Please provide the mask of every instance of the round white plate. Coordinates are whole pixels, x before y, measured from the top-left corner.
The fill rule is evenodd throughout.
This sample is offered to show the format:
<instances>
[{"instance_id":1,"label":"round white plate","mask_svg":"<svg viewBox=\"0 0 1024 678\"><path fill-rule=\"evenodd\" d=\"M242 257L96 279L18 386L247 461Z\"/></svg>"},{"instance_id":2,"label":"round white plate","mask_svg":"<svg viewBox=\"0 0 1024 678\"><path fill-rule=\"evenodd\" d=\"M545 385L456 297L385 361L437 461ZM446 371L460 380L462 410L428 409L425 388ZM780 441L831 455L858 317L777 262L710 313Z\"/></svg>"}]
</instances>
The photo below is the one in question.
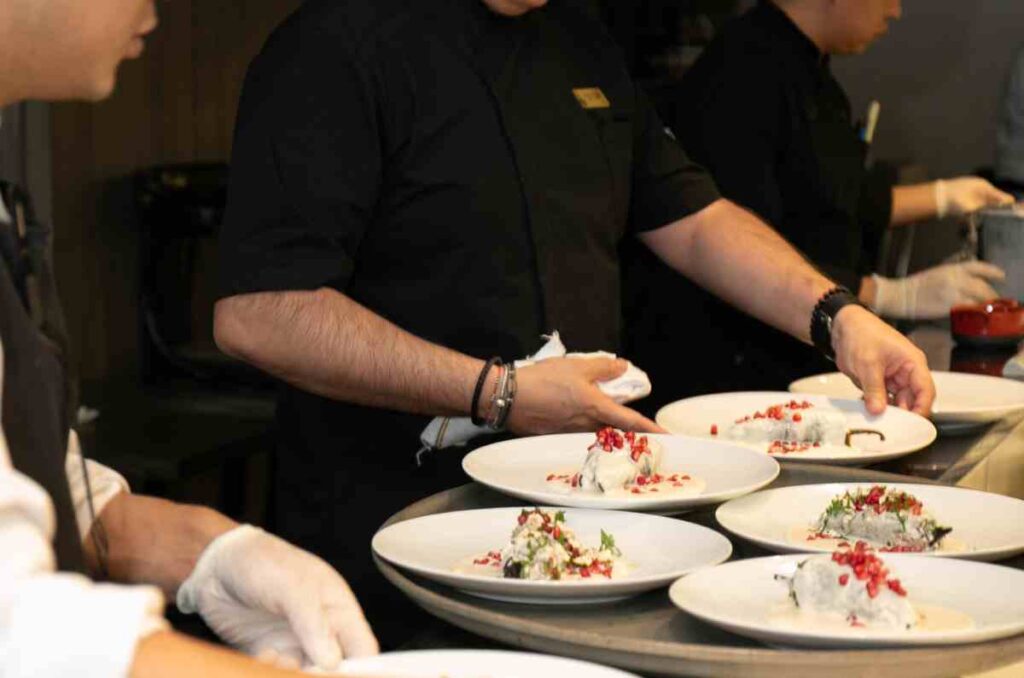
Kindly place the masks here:
<instances>
[{"instance_id":1,"label":"round white plate","mask_svg":"<svg viewBox=\"0 0 1024 678\"><path fill-rule=\"evenodd\" d=\"M886 487L910 493L918 498L941 525L952 527L951 538L965 547L964 551L936 551L917 555L991 561L1008 558L1024 552L1024 501L1001 495L960 488L931 485L890 484ZM716 520L728 531L772 551L784 553L828 551L832 548L815 541L797 542L794 538L796 529L813 526L833 498L858 488L869 489L873 484L855 483L794 486L763 491L727 502L717 509Z\"/></svg>"},{"instance_id":2,"label":"round white plate","mask_svg":"<svg viewBox=\"0 0 1024 678\"><path fill-rule=\"evenodd\" d=\"M779 624L772 617L790 606L787 583L775 580L775 575L791 577L798 564L809 556L804 554L742 560L704 569L679 580L669 589L670 598L675 605L699 619L732 632L769 643L818 647L865 647L964 644L1012 636L1024 631L1024 571L991 564L952 559L923 558L907 555L886 555L884 559L893 576L899 578L914 605L938 606L968 615L973 623L971 627L952 630L912 630L897 631L824 625L795 628Z\"/></svg>"},{"instance_id":3,"label":"round white plate","mask_svg":"<svg viewBox=\"0 0 1024 678\"><path fill-rule=\"evenodd\" d=\"M999 377L952 372L932 371L936 389L936 399L933 406L932 420L945 430L946 425L980 424L993 422L1024 409L1024 382ZM837 372L812 376L796 381L789 385L789 390L794 393L818 394L836 398L860 399L863 392L846 376Z\"/></svg>"},{"instance_id":4,"label":"round white plate","mask_svg":"<svg viewBox=\"0 0 1024 678\"><path fill-rule=\"evenodd\" d=\"M465 678L521 678L525 676L572 676L576 678L638 678L634 674L578 660L552 656L520 652L476 650L426 650L388 653L373 657L345 660L334 675L364 678Z\"/></svg>"},{"instance_id":5,"label":"round white plate","mask_svg":"<svg viewBox=\"0 0 1024 678\"><path fill-rule=\"evenodd\" d=\"M725 561L733 550L728 539L713 530L672 518L623 512L576 509L566 509L566 524L585 545L599 545L601 530L613 535L625 561L633 568L623 578L594 578L566 581L529 581L455 572L454 568L468 558L480 556L492 550L499 550L507 544L522 508L496 508L436 514L394 524L380 530L372 540L372 548L378 556L404 569L475 595L502 600L540 604L593 603L623 598L668 585L671 581L693 570Z\"/></svg>"},{"instance_id":6,"label":"round white plate","mask_svg":"<svg viewBox=\"0 0 1024 678\"><path fill-rule=\"evenodd\" d=\"M856 448L812 448L802 452L773 456L781 461L851 465L866 465L901 457L930 445L937 436L935 426L928 420L916 414L890 406L881 415L875 416L867 414L863 401L857 400L832 399L824 396L807 394L800 397L818 407L844 411L850 429L874 429L883 432L887 440L883 442L875 436L863 435L855 438ZM737 392L700 396L678 401L662 408L657 414L657 422L672 433L718 439L710 434L713 425L722 430L738 419L777 404L788 402L793 399L793 395L785 392ZM765 451L766 445L750 445L751 449Z\"/></svg>"},{"instance_id":7,"label":"round white plate","mask_svg":"<svg viewBox=\"0 0 1024 678\"><path fill-rule=\"evenodd\" d=\"M741 446L676 436L648 435L664 447L660 474L665 475L676 473L687 474L706 483L704 491L695 496L668 495L660 497L651 494L613 497L560 487L545 481L549 473L581 468L595 434L585 433L541 436L515 439L482 447L465 456L462 469L475 480L506 494L541 504L584 508L617 509L663 513L680 512L704 505L717 503L755 491L771 483L779 474L779 465L766 455Z\"/></svg>"}]
</instances>

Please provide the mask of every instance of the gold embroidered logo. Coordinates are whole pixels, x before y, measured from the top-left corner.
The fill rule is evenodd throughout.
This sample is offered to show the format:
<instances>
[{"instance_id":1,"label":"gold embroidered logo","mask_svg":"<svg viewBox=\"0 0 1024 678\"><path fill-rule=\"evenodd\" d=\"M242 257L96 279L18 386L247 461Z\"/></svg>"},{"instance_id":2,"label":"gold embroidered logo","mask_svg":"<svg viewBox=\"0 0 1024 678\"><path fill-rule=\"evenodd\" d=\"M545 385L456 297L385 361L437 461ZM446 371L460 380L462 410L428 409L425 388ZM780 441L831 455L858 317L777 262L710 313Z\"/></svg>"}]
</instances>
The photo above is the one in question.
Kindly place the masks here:
<instances>
[{"instance_id":1,"label":"gold embroidered logo","mask_svg":"<svg viewBox=\"0 0 1024 678\"><path fill-rule=\"evenodd\" d=\"M607 109L611 106L610 102L600 88L578 88L572 90L574 96L580 104L582 108L589 110L594 109Z\"/></svg>"}]
</instances>

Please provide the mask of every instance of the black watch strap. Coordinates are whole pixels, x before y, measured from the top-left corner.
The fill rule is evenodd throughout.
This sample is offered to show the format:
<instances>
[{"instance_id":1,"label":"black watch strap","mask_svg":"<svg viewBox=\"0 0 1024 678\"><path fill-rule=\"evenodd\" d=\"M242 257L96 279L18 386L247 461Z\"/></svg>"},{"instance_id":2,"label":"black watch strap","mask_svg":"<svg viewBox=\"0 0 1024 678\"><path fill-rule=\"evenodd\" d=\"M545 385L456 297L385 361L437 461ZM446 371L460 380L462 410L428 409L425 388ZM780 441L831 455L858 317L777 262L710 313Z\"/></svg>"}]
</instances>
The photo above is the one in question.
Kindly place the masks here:
<instances>
[{"instance_id":1,"label":"black watch strap","mask_svg":"<svg viewBox=\"0 0 1024 678\"><path fill-rule=\"evenodd\" d=\"M813 344L830 360L835 360L835 352L832 345L832 327L835 317L842 308L852 304L863 306L856 296L848 289L840 285L826 292L817 303L812 313L810 325L810 333Z\"/></svg>"}]
</instances>

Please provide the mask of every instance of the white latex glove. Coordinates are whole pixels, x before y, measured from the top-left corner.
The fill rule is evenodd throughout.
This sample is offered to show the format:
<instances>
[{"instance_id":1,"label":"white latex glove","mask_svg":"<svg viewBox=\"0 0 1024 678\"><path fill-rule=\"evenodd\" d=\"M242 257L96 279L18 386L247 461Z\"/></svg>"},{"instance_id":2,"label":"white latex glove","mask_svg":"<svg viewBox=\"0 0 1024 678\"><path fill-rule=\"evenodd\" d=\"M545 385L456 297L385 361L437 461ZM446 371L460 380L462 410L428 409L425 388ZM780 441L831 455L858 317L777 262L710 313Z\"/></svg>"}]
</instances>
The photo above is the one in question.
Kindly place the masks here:
<instances>
[{"instance_id":1,"label":"white latex glove","mask_svg":"<svg viewBox=\"0 0 1024 678\"><path fill-rule=\"evenodd\" d=\"M934 185L937 210L937 216L941 218L947 216L962 216L989 207L1006 206L1013 205L1015 201L1013 196L998 189L984 179L977 177L962 177L953 179L936 181Z\"/></svg>"},{"instance_id":2,"label":"white latex glove","mask_svg":"<svg viewBox=\"0 0 1024 678\"><path fill-rule=\"evenodd\" d=\"M378 644L353 593L338 572L321 559L251 525L243 525L222 535L210 543L202 553L193 571L177 592L177 606L184 613L198 612L212 629L227 642L251 655L280 663L301 666L313 665L325 669L334 669L344 657L355 657L377 654Z\"/></svg>"},{"instance_id":3,"label":"white latex glove","mask_svg":"<svg viewBox=\"0 0 1024 678\"><path fill-rule=\"evenodd\" d=\"M998 293L987 281L1000 281L1005 279L1005 271L987 262L971 261L961 263L940 265L902 279L892 279L873 276L876 288L876 295L871 307L880 316L899 319L936 319L945 317L955 304L983 302L998 298Z\"/></svg>"}]
</instances>

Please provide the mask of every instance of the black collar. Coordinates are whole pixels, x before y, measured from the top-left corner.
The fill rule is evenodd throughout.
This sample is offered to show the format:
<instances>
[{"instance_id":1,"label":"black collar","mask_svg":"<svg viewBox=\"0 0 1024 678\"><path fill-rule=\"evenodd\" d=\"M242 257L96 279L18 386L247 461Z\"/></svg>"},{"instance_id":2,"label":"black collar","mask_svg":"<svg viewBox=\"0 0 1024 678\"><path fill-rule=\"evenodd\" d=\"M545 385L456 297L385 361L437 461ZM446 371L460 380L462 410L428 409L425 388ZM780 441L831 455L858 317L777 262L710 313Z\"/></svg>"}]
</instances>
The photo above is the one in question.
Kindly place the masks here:
<instances>
[{"instance_id":1,"label":"black collar","mask_svg":"<svg viewBox=\"0 0 1024 678\"><path fill-rule=\"evenodd\" d=\"M759 23L779 42L789 47L802 58L806 59L809 65L818 70L828 70L830 59L829 55L822 52L817 46L799 27L793 20L771 0L760 0L753 13Z\"/></svg>"}]
</instances>

